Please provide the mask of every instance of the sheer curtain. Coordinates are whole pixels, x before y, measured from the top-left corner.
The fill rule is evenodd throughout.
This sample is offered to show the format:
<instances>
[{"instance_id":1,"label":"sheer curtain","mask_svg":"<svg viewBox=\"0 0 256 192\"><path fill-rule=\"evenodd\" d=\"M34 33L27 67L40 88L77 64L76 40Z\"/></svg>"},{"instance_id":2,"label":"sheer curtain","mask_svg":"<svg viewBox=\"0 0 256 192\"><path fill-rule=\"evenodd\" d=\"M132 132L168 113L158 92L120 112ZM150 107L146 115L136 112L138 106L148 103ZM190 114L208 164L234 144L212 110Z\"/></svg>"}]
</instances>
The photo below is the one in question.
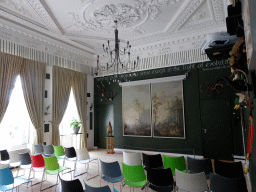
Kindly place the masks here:
<instances>
[{"instance_id":1,"label":"sheer curtain","mask_svg":"<svg viewBox=\"0 0 256 192\"><path fill-rule=\"evenodd\" d=\"M73 78L74 74L75 71L60 67L54 66L52 68L52 144L55 145L59 145L60 143L59 125L61 121L66 110L69 98L71 89L71 86L73 82Z\"/></svg>"},{"instance_id":2,"label":"sheer curtain","mask_svg":"<svg viewBox=\"0 0 256 192\"><path fill-rule=\"evenodd\" d=\"M79 72L75 72L74 78L73 89L74 94L77 108L78 112L82 125L81 134L82 132L80 143L80 148L85 148L87 145L87 129L86 125L87 115L87 75L83 73Z\"/></svg>"},{"instance_id":3,"label":"sheer curtain","mask_svg":"<svg viewBox=\"0 0 256 192\"><path fill-rule=\"evenodd\" d=\"M21 77L22 86L24 97L30 118L33 125L36 131L36 136L33 143L37 144L43 142L43 137L44 115L44 98L45 84L46 68L46 64L44 63L39 62L26 59L24 59L24 62L22 66L20 75Z\"/></svg>"},{"instance_id":4,"label":"sheer curtain","mask_svg":"<svg viewBox=\"0 0 256 192\"><path fill-rule=\"evenodd\" d=\"M0 123L1 123L9 103L9 101L12 91L14 87L15 80L20 71L21 66L23 59L23 58L11 55L4 53L0 53L0 100Z\"/></svg>"}]
</instances>

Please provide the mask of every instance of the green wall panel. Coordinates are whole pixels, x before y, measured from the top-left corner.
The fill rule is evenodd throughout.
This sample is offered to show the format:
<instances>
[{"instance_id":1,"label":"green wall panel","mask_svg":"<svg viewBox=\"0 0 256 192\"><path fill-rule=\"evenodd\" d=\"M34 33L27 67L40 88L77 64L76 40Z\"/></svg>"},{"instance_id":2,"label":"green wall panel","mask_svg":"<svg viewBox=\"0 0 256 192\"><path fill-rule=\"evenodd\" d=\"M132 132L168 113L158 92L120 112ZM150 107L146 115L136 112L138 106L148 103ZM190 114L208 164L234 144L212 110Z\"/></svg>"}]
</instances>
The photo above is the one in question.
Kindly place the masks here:
<instances>
[{"instance_id":1,"label":"green wall panel","mask_svg":"<svg viewBox=\"0 0 256 192\"><path fill-rule=\"evenodd\" d=\"M131 73L108 76L96 78L94 84L95 96L94 100L96 108L95 119L95 144L100 148L105 148L105 136L107 136L107 128L106 119L110 118L108 111L110 108L107 106L113 106L114 136L114 147L117 148L154 151L169 152L189 154L193 154L193 148L196 155L203 155L202 144L202 137L200 113L200 101L204 99L215 98L226 98L230 99L231 106L230 110L230 114L233 114L235 91L228 86L218 87L219 93L215 91L213 95L207 93L208 88L207 85L214 84L217 76L224 75L230 75L230 69L228 61L218 61L216 62L205 62L201 63L177 66L151 70ZM137 137L123 136L122 123L122 87L119 86L118 81L123 82L140 80L157 78L180 75L183 75L188 72L187 78L183 82L184 109L185 117L185 129L186 139L161 138L147 137ZM239 123L233 124L232 122L232 127L236 145L234 149L234 154L239 155L243 155L242 144L239 140L241 140L241 127ZM114 95L113 101L109 101L106 97L101 97L97 85L102 86L102 84L106 87L105 90L107 96L110 90L112 90Z\"/></svg>"}]
</instances>

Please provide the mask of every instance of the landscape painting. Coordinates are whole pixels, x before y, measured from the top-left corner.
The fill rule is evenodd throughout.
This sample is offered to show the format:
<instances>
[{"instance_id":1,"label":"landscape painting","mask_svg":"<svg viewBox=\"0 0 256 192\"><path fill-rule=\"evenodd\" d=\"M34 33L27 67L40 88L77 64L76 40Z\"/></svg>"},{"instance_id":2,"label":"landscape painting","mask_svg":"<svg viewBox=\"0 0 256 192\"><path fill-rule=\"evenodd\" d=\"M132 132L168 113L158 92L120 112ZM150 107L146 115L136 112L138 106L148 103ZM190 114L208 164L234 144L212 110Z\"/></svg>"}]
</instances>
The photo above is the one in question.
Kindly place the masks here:
<instances>
[{"instance_id":1,"label":"landscape painting","mask_svg":"<svg viewBox=\"0 0 256 192\"><path fill-rule=\"evenodd\" d=\"M146 84L148 85L143 85L129 86L123 87L122 92L122 100L123 114L122 112L123 118L123 135L126 136L135 136L150 137L152 136L151 121L151 107L150 88L150 84Z\"/></svg>"},{"instance_id":2,"label":"landscape painting","mask_svg":"<svg viewBox=\"0 0 256 192\"><path fill-rule=\"evenodd\" d=\"M154 137L171 138L180 138L185 139L185 131L183 105L183 81L170 81L172 82L155 83L151 84L152 86L152 119L153 135Z\"/></svg>"}]
</instances>

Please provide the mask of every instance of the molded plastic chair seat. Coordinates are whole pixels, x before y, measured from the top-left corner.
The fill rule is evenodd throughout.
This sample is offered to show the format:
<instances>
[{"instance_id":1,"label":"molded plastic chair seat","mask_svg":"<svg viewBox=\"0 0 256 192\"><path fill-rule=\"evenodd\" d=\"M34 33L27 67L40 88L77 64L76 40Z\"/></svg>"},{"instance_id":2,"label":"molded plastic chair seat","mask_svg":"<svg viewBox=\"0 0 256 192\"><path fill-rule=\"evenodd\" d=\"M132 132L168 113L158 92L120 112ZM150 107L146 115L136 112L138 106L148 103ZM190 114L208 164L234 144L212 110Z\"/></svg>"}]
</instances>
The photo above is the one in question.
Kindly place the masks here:
<instances>
[{"instance_id":1,"label":"molded plastic chair seat","mask_svg":"<svg viewBox=\"0 0 256 192\"><path fill-rule=\"evenodd\" d=\"M213 192L246 192L248 191L245 178L244 176L239 178L227 178L213 173L212 175L211 173L210 186L210 190Z\"/></svg>"},{"instance_id":2,"label":"molded plastic chair seat","mask_svg":"<svg viewBox=\"0 0 256 192\"><path fill-rule=\"evenodd\" d=\"M0 168L0 191L4 191L13 190L13 189L18 187L22 184L28 183L32 181L31 180L20 178L14 178L12 173L8 166L9 165L1 165Z\"/></svg>"},{"instance_id":3,"label":"molded plastic chair seat","mask_svg":"<svg viewBox=\"0 0 256 192\"><path fill-rule=\"evenodd\" d=\"M47 174L54 175L52 174L57 174L57 179L56 184L50 186L46 188L42 189L42 182L41 184L40 191L42 191L58 185L58 183L59 173L67 169L71 169L70 168L61 166L59 166L58 161L56 157L57 156L52 156L54 157L44 157L45 165L45 169L44 174L46 173ZM45 176L43 175L42 180L43 182L43 177ZM72 173L71 175L71 180L72 178Z\"/></svg>"},{"instance_id":4,"label":"molded plastic chair seat","mask_svg":"<svg viewBox=\"0 0 256 192\"><path fill-rule=\"evenodd\" d=\"M101 164L101 175L103 176L100 178L107 182L112 183L121 182L123 178L121 171L120 166L118 162L119 161L111 162L104 162L100 160ZM121 187L122 183L120 183L120 189L121 191ZM100 184L101 186L101 183Z\"/></svg>"},{"instance_id":5,"label":"molded plastic chair seat","mask_svg":"<svg viewBox=\"0 0 256 192\"><path fill-rule=\"evenodd\" d=\"M205 172L207 179L210 179L210 173L213 173L213 171L211 159L196 159L189 157L187 157L187 166L188 170L192 173L196 173Z\"/></svg>"},{"instance_id":6,"label":"molded plastic chair seat","mask_svg":"<svg viewBox=\"0 0 256 192\"><path fill-rule=\"evenodd\" d=\"M56 157L58 160L63 159L63 165L64 167L65 159L64 161L65 157L65 152L63 146L56 146L52 145L54 149L54 153Z\"/></svg>"},{"instance_id":7,"label":"molded plastic chair seat","mask_svg":"<svg viewBox=\"0 0 256 192\"><path fill-rule=\"evenodd\" d=\"M39 154L44 155L44 151L43 146L42 144L35 144L33 145L34 147L34 151L35 155Z\"/></svg>"},{"instance_id":8,"label":"molded plastic chair seat","mask_svg":"<svg viewBox=\"0 0 256 192\"><path fill-rule=\"evenodd\" d=\"M215 169L215 173L224 177L231 178L237 178L244 177L243 167L241 162L227 162L216 160L214 161Z\"/></svg>"},{"instance_id":9,"label":"molded plastic chair seat","mask_svg":"<svg viewBox=\"0 0 256 192\"><path fill-rule=\"evenodd\" d=\"M43 145L44 155L45 156L50 157L56 155L54 153L54 149L52 145Z\"/></svg>"},{"instance_id":10,"label":"molded plastic chair seat","mask_svg":"<svg viewBox=\"0 0 256 192\"><path fill-rule=\"evenodd\" d=\"M187 191L193 192L208 191L208 187L205 173L204 172L191 174L189 173L184 173L176 169L176 184L179 188L180 189Z\"/></svg>"},{"instance_id":11,"label":"molded plastic chair seat","mask_svg":"<svg viewBox=\"0 0 256 192\"><path fill-rule=\"evenodd\" d=\"M166 169L152 168L154 169L148 169L147 171L148 187L155 191L163 192L172 191L173 191L174 186L172 185L174 184L172 172L170 168Z\"/></svg>"},{"instance_id":12,"label":"molded plastic chair seat","mask_svg":"<svg viewBox=\"0 0 256 192\"><path fill-rule=\"evenodd\" d=\"M163 162L161 154L151 155L147 155L149 154L142 153L143 159L143 163L146 169L151 168L163 168Z\"/></svg>"},{"instance_id":13,"label":"molded plastic chair seat","mask_svg":"<svg viewBox=\"0 0 256 192\"><path fill-rule=\"evenodd\" d=\"M3 164L9 164L9 162L10 158L7 150L1 150L0 153L0 163Z\"/></svg>"},{"instance_id":14,"label":"molded plastic chair seat","mask_svg":"<svg viewBox=\"0 0 256 192\"><path fill-rule=\"evenodd\" d=\"M123 151L123 163L124 163L128 165L137 165L142 164L141 154L136 152L133 152Z\"/></svg>"},{"instance_id":15,"label":"molded plastic chair seat","mask_svg":"<svg viewBox=\"0 0 256 192\"><path fill-rule=\"evenodd\" d=\"M30 177L31 171L33 171L34 173L34 178L35 176L35 172L40 172L44 172L45 169L45 165L43 157L41 154L37 154L39 155L31 155L31 159L32 165L29 175L29 179ZM38 182L34 184L33 185L33 186L45 181L46 181L46 179L44 180L40 181L42 182Z\"/></svg>"},{"instance_id":16,"label":"molded plastic chair seat","mask_svg":"<svg viewBox=\"0 0 256 192\"><path fill-rule=\"evenodd\" d=\"M73 180L68 181L64 180L59 176L61 183L61 192L82 192L86 191L84 190L82 185L79 179Z\"/></svg>"},{"instance_id":17,"label":"molded plastic chair seat","mask_svg":"<svg viewBox=\"0 0 256 192\"><path fill-rule=\"evenodd\" d=\"M144 169L142 165L137 165L133 166L127 165L123 163L122 164L122 170L124 179L123 182L124 183L129 186L132 187L142 187L146 185L147 181L147 179L145 175Z\"/></svg>"},{"instance_id":18,"label":"molded plastic chair seat","mask_svg":"<svg viewBox=\"0 0 256 192\"><path fill-rule=\"evenodd\" d=\"M99 163L98 158L90 158L90 156L88 150L85 148L81 148L83 149L77 149L76 152L77 156L77 160L75 166L75 170L76 172L77 163L84 164L85 164L85 168L87 165L86 171L77 175L76 176L74 171L74 177L76 177L80 175L82 175L86 173L87 173L86 179L88 180L96 177L99 176ZM98 175L92 177L88 179L88 176L89 166L91 162L94 162L95 160L98 166Z\"/></svg>"},{"instance_id":19,"label":"molded plastic chair seat","mask_svg":"<svg viewBox=\"0 0 256 192\"><path fill-rule=\"evenodd\" d=\"M32 163L31 165L31 160L30 155L27 151L26 153L22 153L16 152L19 154L20 160L20 168L23 169L24 173L23 175L25 175L25 169L31 169ZM18 171L17 176L19 173L19 168Z\"/></svg>"},{"instance_id":20,"label":"molded plastic chair seat","mask_svg":"<svg viewBox=\"0 0 256 192\"><path fill-rule=\"evenodd\" d=\"M178 170L183 172L186 173L186 164L184 156L176 157L172 157L164 155L163 154L164 160L164 167L167 168L171 168L173 176L174 175L176 175L175 169L179 169Z\"/></svg>"},{"instance_id":21,"label":"molded plastic chair seat","mask_svg":"<svg viewBox=\"0 0 256 192\"><path fill-rule=\"evenodd\" d=\"M109 186L98 187L94 187L90 186L84 182L86 190L84 191L89 192L111 192L111 190Z\"/></svg>"}]
</instances>

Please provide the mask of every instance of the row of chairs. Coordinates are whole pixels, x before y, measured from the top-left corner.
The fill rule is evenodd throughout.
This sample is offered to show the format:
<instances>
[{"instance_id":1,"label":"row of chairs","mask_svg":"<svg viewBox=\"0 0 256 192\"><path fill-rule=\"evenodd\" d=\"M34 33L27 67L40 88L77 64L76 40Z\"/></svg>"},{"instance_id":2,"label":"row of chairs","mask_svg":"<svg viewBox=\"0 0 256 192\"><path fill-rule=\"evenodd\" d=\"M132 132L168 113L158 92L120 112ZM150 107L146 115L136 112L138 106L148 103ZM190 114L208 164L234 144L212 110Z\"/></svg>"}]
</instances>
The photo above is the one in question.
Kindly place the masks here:
<instances>
[{"instance_id":1,"label":"row of chairs","mask_svg":"<svg viewBox=\"0 0 256 192\"><path fill-rule=\"evenodd\" d=\"M35 178L35 172L43 171L42 181L34 184L35 185L41 183L40 190L46 190L42 188L42 183L47 180L47 174L58 174L62 171L68 169L65 165L65 160L75 161L74 178L82 174L88 173L89 167L89 163L94 160L97 160L97 164L99 159L91 159L90 157L87 148L75 150L73 147L64 149L62 146L52 146L54 150L54 154L48 156L43 153L37 153L34 155L30 155L29 151L13 151L9 152L6 150L0 151L1 159L0 163L5 163L7 166L13 161L17 162L17 167L23 169L25 174L25 169L30 169L28 178L31 179L30 177L32 170ZM82 173L78 175L75 175L76 167L77 163L86 164L87 166L86 172ZM63 166L59 166L57 159L63 159ZM46 189L58 185L58 176L57 181L55 185L47 187ZM13 160L13 153L19 156L15 156L15 160ZM18 168L17 177L20 169ZM99 164L98 166L98 173L99 171ZM72 172L71 174L71 180L72 178Z\"/></svg>"},{"instance_id":2,"label":"row of chairs","mask_svg":"<svg viewBox=\"0 0 256 192\"><path fill-rule=\"evenodd\" d=\"M143 162L144 167L147 172L148 187L156 191L163 191L163 187L168 188L172 187L173 183L173 175L176 175L176 185L181 189L190 191L194 188L197 189L193 191L199 191L201 190L200 186L205 189L208 189L207 183L207 179L210 179L210 187L212 191L247 191L246 183L241 162L225 162L217 160L214 161L215 173L213 173L213 168L212 164L211 159L195 159L187 156L187 164L184 157L185 156L177 157L170 157L165 155L161 156L161 154L151 155L143 153L139 153L123 151L123 162L127 164L135 166L140 164ZM168 179L162 176L168 174ZM220 186L220 180L222 181Z\"/></svg>"}]
</instances>

